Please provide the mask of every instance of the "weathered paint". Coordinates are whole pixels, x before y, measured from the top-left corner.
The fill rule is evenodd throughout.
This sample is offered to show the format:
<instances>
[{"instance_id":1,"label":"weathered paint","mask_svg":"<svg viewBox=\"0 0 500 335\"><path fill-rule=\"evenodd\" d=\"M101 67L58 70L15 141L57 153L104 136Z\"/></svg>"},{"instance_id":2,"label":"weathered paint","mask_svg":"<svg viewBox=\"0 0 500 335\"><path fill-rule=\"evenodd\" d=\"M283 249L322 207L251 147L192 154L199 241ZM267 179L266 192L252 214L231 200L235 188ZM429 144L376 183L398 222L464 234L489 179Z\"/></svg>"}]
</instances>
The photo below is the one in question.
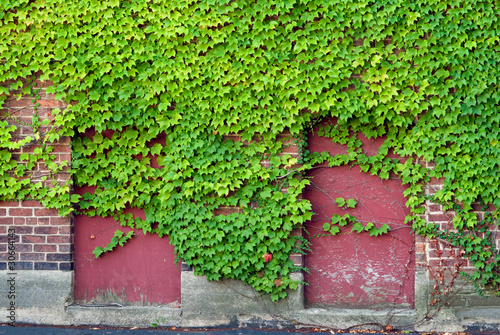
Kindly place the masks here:
<instances>
[{"instance_id":1,"label":"weathered paint","mask_svg":"<svg viewBox=\"0 0 500 335\"><path fill-rule=\"evenodd\" d=\"M311 273L305 275L305 281L310 284L305 289L305 296L308 306L364 307L388 306L393 304L413 306L414 276L414 238L404 220L409 211L405 205L406 200L403 195L404 187L396 177L384 181L378 177L362 172L358 166L344 166L340 167L313 169L309 175L314 177L303 195L312 202L312 209L315 214L305 227L311 235L323 232L323 224L330 221L333 214L351 214L363 223L372 222L379 226L386 223L395 230L384 236L372 237L366 231L360 234L350 233L351 227L341 230L342 235L316 238L312 238L312 252L306 256L305 264ZM320 137L314 132L309 138L309 151L314 152L328 151L332 154L346 153L346 147L334 144L329 139ZM358 135L363 144L363 150L369 155L376 154L383 139L374 140ZM358 203L355 209L340 209L333 200L339 197L356 199Z\"/></svg>"},{"instance_id":2,"label":"weathered paint","mask_svg":"<svg viewBox=\"0 0 500 335\"><path fill-rule=\"evenodd\" d=\"M94 302L103 303L119 303L125 305L166 305L175 306L179 304L181 299L181 277L180 264L176 266L174 250L167 237L160 238L156 235L145 234L136 229L136 234L125 246L116 248L112 252L102 255L99 259L95 259L92 252L97 245L103 247L108 244L117 229L127 232L129 228L120 226L113 218L89 217L80 215L75 217L75 298L78 303L85 304ZM142 210L134 209L128 211L138 217L145 218ZM79 188L77 192L82 193L91 188Z\"/></svg>"}]
</instances>

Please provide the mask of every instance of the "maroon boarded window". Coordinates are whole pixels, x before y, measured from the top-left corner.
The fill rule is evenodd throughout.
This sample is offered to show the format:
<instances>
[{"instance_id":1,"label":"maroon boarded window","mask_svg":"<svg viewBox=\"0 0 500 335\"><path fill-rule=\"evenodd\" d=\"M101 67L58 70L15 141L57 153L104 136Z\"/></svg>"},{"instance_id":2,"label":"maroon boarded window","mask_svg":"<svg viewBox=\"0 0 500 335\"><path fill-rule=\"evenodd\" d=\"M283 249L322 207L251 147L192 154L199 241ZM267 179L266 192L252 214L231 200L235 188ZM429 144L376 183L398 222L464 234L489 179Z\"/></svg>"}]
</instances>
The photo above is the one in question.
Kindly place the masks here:
<instances>
[{"instance_id":1,"label":"maroon boarded window","mask_svg":"<svg viewBox=\"0 0 500 335\"><path fill-rule=\"evenodd\" d=\"M385 235L373 237L367 232L357 233L351 231L352 226L343 228L340 233L335 236L312 238L312 252L306 256L305 264L311 273L305 275L306 282L305 297L309 307L329 306L354 308L398 305L412 307L414 303L414 236L410 233L411 227L403 222L409 211L405 204L406 200L403 195L405 188L394 175L386 181L361 171L358 165L314 169L308 174L313 179L303 195L312 203L312 209L315 214L305 227L312 236L322 232L324 223L329 222L334 214L344 215L349 214L354 216L365 225L371 222L378 226L388 224L392 231ZM347 152L346 146L332 143L330 139L318 136L317 129L309 137L309 151L314 152L327 151L331 154L343 154ZM375 155L384 139L368 139L362 135L356 135L363 143L363 151L368 155ZM353 199L357 201L355 208L339 208L335 202L336 198Z\"/></svg>"},{"instance_id":2,"label":"maroon boarded window","mask_svg":"<svg viewBox=\"0 0 500 335\"><path fill-rule=\"evenodd\" d=\"M125 305L152 306L164 305L177 306L181 301L180 264L176 266L174 250L167 237L160 238L156 235L149 234L145 235L140 230L136 230L136 234L127 244L101 256L96 260L92 252L96 246L107 246L117 229L127 232L129 228L121 227L113 218L91 217L80 215L75 217L75 299L79 304L100 303L119 303ZM137 217L145 219L142 209L127 210ZM83 194L89 187L77 188L77 193Z\"/></svg>"}]
</instances>

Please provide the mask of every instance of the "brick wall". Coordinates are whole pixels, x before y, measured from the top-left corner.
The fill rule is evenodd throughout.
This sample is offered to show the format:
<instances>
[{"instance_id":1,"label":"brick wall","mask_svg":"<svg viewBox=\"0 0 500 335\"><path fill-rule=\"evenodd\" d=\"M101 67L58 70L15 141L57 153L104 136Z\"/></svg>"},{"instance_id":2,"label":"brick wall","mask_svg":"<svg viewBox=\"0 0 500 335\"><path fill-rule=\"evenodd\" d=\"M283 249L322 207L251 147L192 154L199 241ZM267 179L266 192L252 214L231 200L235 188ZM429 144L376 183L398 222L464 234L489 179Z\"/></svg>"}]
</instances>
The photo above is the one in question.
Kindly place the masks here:
<instances>
[{"instance_id":1,"label":"brick wall","mask_svg":"<svg viewBox=\"0 0 500 335\"><path fill-rule=\"evenodd\" d=\"M51 270L73 270L73 226L72 219L59 217L57 211L46 209L37 201L13 202L0 202L0 269L6 269L7 263L8 239L7 235L8 229L14 229L16 234L16 269ZM15 134L16 138L20 139L34 134L31 122L35 104L37 104L36 112L41 119L52 117L52 109L57 108L64 108L63 103L55 100L53 96L46 93L45 88L51 83L36 81L34 86L40 89L35 99L31 96L22 94L20 89L10 93L0 113L0 118L19 127ZM465 260L461 258L460 250L440 241L416 236L416 271L429 271L431 279L441 283L443 275L447 273L449 277L453 277L460 270L472 271L473 267ZM440 205L427 202L424 217L427 221L439 224L443 228L452 227L451 220L453 216L452 212L445 213ZM54 144L54 153L57 162L71 159L70 138L62 138L59 143ZM284 133L280 137L285 140L285 153L299 158L298 147L294 144L294 140L289 133ZM442 187L442 180L432 180L427 187L426 193L431 194ZM38 162L33 178L37 179L47 174L44 162ZM15 152L13 157L19 159L19 155L24 152L32 152L39 144L32 143ZM298 267L303 265L303 257L299 253L290 256ZM232 213L239 210L234 208L220 208L215 215ZM68 173L62 173L57 176L58 183L68 183ZM497 250L500 249L500 231L496 238ZM237 134L228 138L238 141L242 140ZM11 82L5 82L3 86L10 86ZM478 208L478 216L482 215ZM263 165L269 163L264 160ZM41 128L42 133L46 130Z\"/></svg>"},{"instance_id":2,"label":"brick wall","mask_svg":"<svg viewBox=\"0 0 500 335\"><path fill-rule=\"evenodd\" d=\"M0 201L0 270L7 270L8 252L8 232L14 230L15 270L73 270L73 226L71 217L59 217L57 210L44 208L38 201L28 200L26 201ZM29 136L34 137L32 122L33 113L36 111L40 121L47 118L51 119L53 109L64 107L63 103L55 100L54 96L46 93L45 89L51 83L36 81L31 83L37 92L36 94L22 94L22 88L11 92L0 111L0 120L4 120L17 127L13 140L19 140ZM52 154L56 156L55 162L71 161L70 138L61 138L59 142L53 145L54 149ZM45 185L49 185L51 180L44 181L42 177L47 176L48 172L43 161L38 161L31 178L34 181L42 181ZM41 145L37 141L33 141L12 154L12 158L19 161L21 153L30 152ZM69 182L69 174L63 171L56 176L57 183L62 184ZM43 135L48 129L43 127L38 130ZM4 82L2 86L9 87L13 82ZM28 83L23 82L23 87L27 87Z\"/></svg>"},{"instance_id":3,"label":"brick wall","mask_svg":"<svg viewBox=\"0 0 500 335\"><path fill-rule=\"evenodd\" d=\"M283 133L277 136L277 140L282 141L283 143L283 151L282 155L288 155L299 160L300 158L299 148L296 144L296 139L292 137L292 136L288 130L285 130ZM236 207L221 207L214 211L214 215L228 215L234 213L241 213L241 209ZM304 263L303 255L299 253L295 253L289 256L292 261L293 261L295 266L299 267L303 267ZM241 135L234 134L223 137L228 140L238 141L242 141ZM302 235L302 229L295 229L292 233L292 235L298 236ZM182 271L189 271L193 270L184 263L183 262L182 267ZM260 163L265 167L269 167L269 160L264 160ZM290 167L290 170L298 169L299 165ZM287 189L283 189L282 192L287 192Z\"/></svg>"},{"instance_id":4,"label":"brick wall","mask_svg":"<svg viewBox=\"0 0 500 335\"><path fill-rule=\"evenodd\" d=\"M459 274L462 271L472 274L475 270L473 264L467 259L462 257L465 252L459 247L455 247L446 241L438 239L433 239L416 236L416 270L422 272L427 270L430 282L433 286L434 290L431 294L430 305L446 302L450 296L460 295L460 291L464 289L469 291L470 287ZM441 229L447 229L451 231L456 231L453 227L453 220L455 213L453 210L443 211L443 206L426 200L425 205L426 212L420 216L425 219L428 223L433 223L439 225ZM425 188L425 194L430 195L443 188L444 180L432 178ZM473 206L474 211L477 215L478 221L483 220L485 211L481 211L481 205L477 204ZM498 254L500 251L500 231L496 231L496 248ZM494 211L494 207L490 205L487 210ZM434 165L426 163L427 168L432 168Z\"/></svg>"},{"instance_id":5,"label":"brick wall","mask_svg":"<svg viewBox=\"0 0 500 335\"><path fill-rule=\"evenodd\" d=\"M0 270L5 270L7 266L7 244L7 231L13 228L15 232L15 270L73 270L73 229L71 217L59 217L56 210L44 208L38 201L22 201L6 202L0 202L0 249L2 253L0 257Z\"/></svg>"}]
</instances>

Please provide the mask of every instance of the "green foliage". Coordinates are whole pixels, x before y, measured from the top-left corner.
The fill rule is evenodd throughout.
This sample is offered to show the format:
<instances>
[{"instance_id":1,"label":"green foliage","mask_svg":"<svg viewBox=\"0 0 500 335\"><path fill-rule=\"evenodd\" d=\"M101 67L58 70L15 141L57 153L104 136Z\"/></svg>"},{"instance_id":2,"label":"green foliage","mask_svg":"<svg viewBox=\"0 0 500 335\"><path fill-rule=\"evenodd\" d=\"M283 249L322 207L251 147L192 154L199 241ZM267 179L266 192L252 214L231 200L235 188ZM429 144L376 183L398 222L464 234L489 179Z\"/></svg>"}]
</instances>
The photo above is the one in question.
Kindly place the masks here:
<instances>
[{"instance_id":1,"label":"green foliage","mask_svg":"<svg viewBox=\"0 0 500 335\"><path fill-rule=\"evenodd\" d=\"M456 247L460 247L465 256L467 257L475 268L475 272L471 274L464 272L460 274L473 283L476 289L480 295L484 296L489 292L500 296L500 254L497 252L495 244L495 235L492 231L496 232L495 221L491 212L487 211L487 206L483 206L482 210L485 211L484 218L478 221L474 212L470 212L461 205L450 202L441 204L446 205L457 213L453 221L455 230L441 229L436 225L430 225L431 234L447 242ZM427 196L426 198L432 201L436 201L435 196ZM473 219L475 224L470 223Z\"/></svg>"},{"instance_id":2,"label":"green foliage","mask_svg":"<svg viewBox=\"0 0 500 335\"><path fill-rule=\"evenodd\" d=\"M2 113L0 121L0 199L5 200L21 199L19 200L32 199L40 201L45 207L59 209L61 215L68 215L72 210L71 206L72 200L69 194L70 183L63 183L58 181L58 174L66 169L69 165L67 161L57 162L57 156L52 153L54 149L49 143L60 138L48 119L41 119L38 115L38 108L40 104L36 102L40 97L41 88L37 88L35 82L36 76L29 76L25 82L17 81L10 85L11 89L19 90L31 97L33 116L30 123L9 113ZM21 126L24 132L31 132L32 136L19 136ZM42 174L37 169L42 162L45 170ZM1 94L0 101L0 106L7 96Z\"/></svg>"},{"instance_id":3,"label":"green foliage","mask_svg":"<svg viewBox=\"0 0 500 335\"><path fill-rule=\"evenodd\" d=\"M331 235L335 235L339 234L344 227L348 227L352 224L351 232L355 232L360 233L364 231L369 232L371 236L377 236L388 233L390 229L389 225L383 224L378 228L374 223L370 222L367 223L366 226L360 222L353 216L347 213L342 216L338 214L335 214L332 216L331 223L325 223L323 226L323 230L330 233ZM338 206L343 209L351 208L355 208L357 201L354 199L350 199L338 198L334 200Z\"/></svg>"},{"instance_id":4,"label":"green foliage","mask_svg":"<svg viewBox=\"0 0 500 335\"><path fill-rule=\"evenodd\" d=\"M134 234L134 231L130 231L126 234L119 230L117 230L114 235L109 244L104 248L98 247L94 249L93 253L96 258L98 258L102 254L111 251L116 247L119 245L119 246L123 246L127 241L131 239Z\"/></svg>"},{"instance_id":5,"label":"green foliage","mask_svg":"<svg viewBox=\"0 0 500 335\"><path fill-rule=\"evenodd\" d=\"M417 215L423 213L423 185L432 178L445 178L444 188L435 194L436 201L463 203L464 209L480 199L500 208L499 88L500 56L498 24L500 9L490 1L447 2L378 0L353 2L331 1L149 1L4 1L0 5L0 82L12 82L10 89L2 89L0 105L9 92L23 87L21 80L40 74L42 79L53 81L46 91L69 103L66 109L56 112L49 131L38 138L12 141L16 125L0 120L0 199L35 198L67 215L76 201L79 210L89 215L115 216L122 224L161 236L168 235L178 256L212 281L223 277L241 279L276 299L285 296L285 289L297 287L288 277L293 265L287 258L298 242L289 233L311 217L310 204L299 197L308 180L299 180L285 168L298 162L282 154L283 144L279 134L288 129L299 141L301 172L326 159L331 166L358 164L362 170L386 179L395 172L408 187L405 193L413 215L407 218L417 233L435 237L434 228ZM61 136L72 136L73 164L71 172L77 185L95 185L95 193L69 198L69 184L49 186L36 180L31 172L38 161L49 161L53 176L65 166L51 160L50 145ZM326 154L308 155L300 133L310 130L311 122L333 116L338 121L321 132L347 147L346 153L333 156ZM356 136L359 132L370 138L387 137L377 155L365 155ZM472 213L456 218L456 229L471 229L481 225ZM32 140L41 146L34 152L23 156L18 164L11 153ZM123 216L126 207L144 208L146 220ZM352 223L356 231L362 229L349 217L341 217L332 227ZM227 207L238 208L227 216L217 213ZM264 262L262 254L273 254L272 262ZM33 126L37 135L41 126L34 117ZM38 94L25 86L24 94ZM225 137L237 133L241 141ZM391 159L391 152L406 159ZM430 170L423 160L435 165ZM345 202L346 209L357 204ZM269 168L260 163L267 159ZM499 285L487 280L485 285Z\"/></svg>"}]
</instances>

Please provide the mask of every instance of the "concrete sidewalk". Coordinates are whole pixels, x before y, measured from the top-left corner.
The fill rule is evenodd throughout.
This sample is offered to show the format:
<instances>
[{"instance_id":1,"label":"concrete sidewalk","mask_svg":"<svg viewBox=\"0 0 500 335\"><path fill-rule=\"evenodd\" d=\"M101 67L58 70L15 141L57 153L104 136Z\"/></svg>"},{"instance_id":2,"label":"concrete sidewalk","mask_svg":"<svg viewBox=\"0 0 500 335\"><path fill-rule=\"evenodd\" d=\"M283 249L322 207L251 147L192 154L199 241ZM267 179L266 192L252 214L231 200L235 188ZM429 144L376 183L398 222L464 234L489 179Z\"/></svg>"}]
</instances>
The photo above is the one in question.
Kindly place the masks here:
<instances>
[{"instance_id":1,"label":"concrete sidewalk","mask_svg":"<svg viewBox=\"0 0 500 335\"><path fill-rule=\"evenodd\" d=\"M89 335L124 335L128 334L135 335L182 335L186 334L193 335L264 335L268 334L275 335L291 335L295 334L306 335L334 334L339 335L346 335L351 333L344 333L309 331L304 331L290 330L292 331L278 330L231 329L225 330L193 330L189 329L173 330L149 329L114 329L91 327L84 329L81 327L68 328L62 327L38 326L24 326L26 325L12 327L4 325L0 327L0 335ZM420 334L415 332L407 333L391 333L394 334ZM388 335L379 333L365 333L371 335ZM356 333L362 335L362 332Z\"/></svg>"}]
</instances>

